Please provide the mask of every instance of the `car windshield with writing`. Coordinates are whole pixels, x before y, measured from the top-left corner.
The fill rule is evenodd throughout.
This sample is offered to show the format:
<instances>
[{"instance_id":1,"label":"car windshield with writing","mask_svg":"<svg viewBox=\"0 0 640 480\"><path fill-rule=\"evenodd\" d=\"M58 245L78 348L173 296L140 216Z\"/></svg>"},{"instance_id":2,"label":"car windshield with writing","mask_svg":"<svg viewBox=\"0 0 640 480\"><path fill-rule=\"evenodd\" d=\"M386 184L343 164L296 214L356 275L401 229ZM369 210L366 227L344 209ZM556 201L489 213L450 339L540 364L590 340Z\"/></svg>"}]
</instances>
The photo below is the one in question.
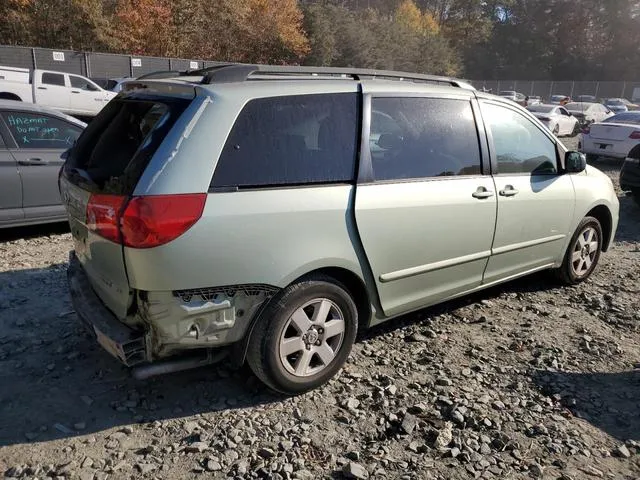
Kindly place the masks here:
<instances>
[{"instance_id":1,"label":"car windshield with writing","mask_svg":"<svg viewBox=\"0 0 640 480\"><path fill-rule=\"evenodd\" d=\"M58 118L38 113L18 112L3 112L2 116L19 148L61 149L65 150L72 147L82 130L77 126Z\"/></svg>"}]
</instances>

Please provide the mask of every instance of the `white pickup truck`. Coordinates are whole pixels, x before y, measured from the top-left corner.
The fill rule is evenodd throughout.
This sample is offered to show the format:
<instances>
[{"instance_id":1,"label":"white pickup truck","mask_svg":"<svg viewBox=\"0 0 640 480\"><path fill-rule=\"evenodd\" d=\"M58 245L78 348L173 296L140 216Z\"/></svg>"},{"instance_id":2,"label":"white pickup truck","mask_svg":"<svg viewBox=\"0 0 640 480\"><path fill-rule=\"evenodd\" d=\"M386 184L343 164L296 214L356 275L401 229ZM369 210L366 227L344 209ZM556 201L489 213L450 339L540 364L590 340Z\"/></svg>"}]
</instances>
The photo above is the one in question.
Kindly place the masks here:
<instances>
[{"instance_id":1,"label":"white pickup truck","mask_svg":"<svg viewBox=\"0 0 640 480\"><path fill-rule=\"evenodd\" d=\"M0 99L7 99L28 102L56 109L70 115L89 117L94 116L117 94L101 88L90 80L82 76L68 73L35 69L32 73L29 69L0 66Z\"/></svg>"}]
</instances>

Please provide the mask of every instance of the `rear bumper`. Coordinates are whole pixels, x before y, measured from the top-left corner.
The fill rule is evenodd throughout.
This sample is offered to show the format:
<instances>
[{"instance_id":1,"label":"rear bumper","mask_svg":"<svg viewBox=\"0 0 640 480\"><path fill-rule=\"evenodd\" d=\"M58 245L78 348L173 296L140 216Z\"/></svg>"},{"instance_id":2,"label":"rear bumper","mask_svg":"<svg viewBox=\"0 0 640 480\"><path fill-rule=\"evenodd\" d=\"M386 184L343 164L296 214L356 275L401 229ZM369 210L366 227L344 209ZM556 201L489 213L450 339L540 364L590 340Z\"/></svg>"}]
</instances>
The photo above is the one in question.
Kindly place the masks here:
<instances>
[{"instance_id":1,"label":"rear bumper","mask_svg":"<svg viewBox=\"0 0 640 480\"><path fill-rule=\"evenodd\" d=\"M67 274L69 288L72 302L77 316L90 331L94 333L98 342L105 350L128 366L133 366L148 360L146 341L144 332L137 331L119 321L101 301L92 288L89 280L74 252L71 252Z\"/></svg>"},{"instance_id":2,"label":"rear bumper","mask_svg":"<svg viewBox=\"0 0 640 480\"><path fill-rule=\"evenodd\" d=\"M593 139L587 136L583 135L581 143L581 151L586 154L591 154L606 157L625 159L631 149L632 148L627 141L619 141L600 139ZM601 145L606 145L606 148L601 148Z\"/></svg>"}]
</instances>

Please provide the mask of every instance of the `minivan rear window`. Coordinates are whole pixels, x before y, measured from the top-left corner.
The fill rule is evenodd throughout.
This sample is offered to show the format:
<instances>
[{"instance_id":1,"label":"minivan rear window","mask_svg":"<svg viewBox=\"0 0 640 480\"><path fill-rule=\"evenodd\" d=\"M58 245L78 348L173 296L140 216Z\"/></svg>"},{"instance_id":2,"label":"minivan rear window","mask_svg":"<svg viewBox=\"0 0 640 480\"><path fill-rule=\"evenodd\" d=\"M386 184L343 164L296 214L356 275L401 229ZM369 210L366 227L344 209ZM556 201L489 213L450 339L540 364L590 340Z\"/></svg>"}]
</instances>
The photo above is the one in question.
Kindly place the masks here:
<instances>
[{"instance_id":1,"label":"minivan rear window","mask_svg":"<svg viewBox=\"0 0 640 480\"><path fill-rule=\"evenodd\" d=\"M65 173L76 172L80 174L71 176L85 188L95 193L106 193L120 195L127 195L132 193L141 175L155 152L172 127L191 101L183 98L149 97L130 99L116 99L110 102L88 126L71 151L65 167Z\"/></svg>"},{"instance_id":2,"label":"minivan rear window","mask_svg":"<svg viewBox=\"0 0 640 480\"><path fill-rule=\"evenodd\" d=\"M211 186L215 190L290 186L295 185L346 183L354 181L357 142L359 129L359 102L357 93L331 93L274 97L255 99L249 102L241 112L228 138L217 164Z\"/></svg>"}]
</instances>

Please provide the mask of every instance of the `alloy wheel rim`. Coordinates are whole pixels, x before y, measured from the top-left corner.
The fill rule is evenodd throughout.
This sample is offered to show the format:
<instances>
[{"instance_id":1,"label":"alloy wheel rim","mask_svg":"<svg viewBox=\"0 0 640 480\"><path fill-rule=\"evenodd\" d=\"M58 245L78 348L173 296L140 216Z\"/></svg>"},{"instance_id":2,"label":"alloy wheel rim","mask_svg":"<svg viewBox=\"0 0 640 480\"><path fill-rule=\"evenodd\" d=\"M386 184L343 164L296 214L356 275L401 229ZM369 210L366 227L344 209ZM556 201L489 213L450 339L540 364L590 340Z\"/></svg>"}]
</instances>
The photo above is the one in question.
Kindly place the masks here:
<instances>
[{"instance_id":1,"label":"alloy wheel rim","mask_svg":"<svg viewBox=\"0 0 640 480\"><path fill-rule=\"evenodd\" d=\"M571 264L573 272L577 277L582 277L589 273L595 261L595 258L599 249L599 239L597 231L592 227L586 227L580 234L575 243L571 258Z\"/></svg>"},{"instance_id":2,"label":"alloy wheel rim","mask_svg":"<svg viewBox=\"0 0 640 480\"><path fill-rule=\"evenodd\" d=\"M282 331L279 341L279 357L283 366L288 373L297 377L309 377L322 371L332 364L342 346L346 325L342 311L334 302L326 298L317 298L306 303L295 311L289 318Z\"/></svg>"}]
</instances>

